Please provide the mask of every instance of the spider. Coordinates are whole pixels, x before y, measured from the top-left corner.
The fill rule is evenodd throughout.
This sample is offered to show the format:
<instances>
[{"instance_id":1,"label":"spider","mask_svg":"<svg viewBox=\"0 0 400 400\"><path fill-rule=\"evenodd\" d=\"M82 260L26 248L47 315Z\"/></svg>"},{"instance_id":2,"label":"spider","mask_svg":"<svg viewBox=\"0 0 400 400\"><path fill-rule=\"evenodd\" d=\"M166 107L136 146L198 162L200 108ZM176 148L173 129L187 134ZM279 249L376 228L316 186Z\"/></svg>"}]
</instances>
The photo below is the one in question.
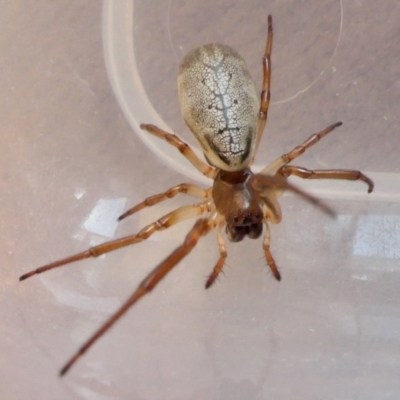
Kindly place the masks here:
<instances>
[{"instance_id":1,"label":"spider","mask_svg":"<svg viewBox=\"0 0 400 400\"><path fill-rule=\"evenodd\" d=\"M277 199L286 189L295 192L327 213L334 214L332 210L317 199L287 182L287 178L292 175L305 179L329 179L360 180L368 184L368 193L373 191L373 181L358 170L312 170L288 164L343 123L337 122L311 136L301 144L274 161L257 174L253 173L250 168L265 127L270 100L271 58L273 35L272 15L268 15L267 41L262 63L263 71L263 81L260 101L257 95L247 67L242 57L230 47L220 44L209 44L198 47L185 56L179 66L178 83L180 106L185 122L200 144L208 164L200 160L189 146L178 137L149 124L142 124L141 128L176 147L189 162L203 174L214 181L212 188L203 189L193 184L182 183L162 193L149 197L120 216L119 220L182 193L202 199L198 204L179 207L134 234L99 245L82 252L43 266L21 276L20 281L57 267L91 257L97 257L105 253L145 240L156 231L164 230L184 220L201 216L190 230L182 244L148 274L131 296L83 345L69 360L60 371L61 376L133 305L142 297L153 289L196 245L200 238L216 228L220 256L204 286L209 288L221 272L227 257L227 251L222 231L225 226L228 241L239 242L247 236L252 239L259 238L265 228L262 247L268 264L275 278L279 281L281 277L270 250L270 232L268 223L280 223L282 215Z\"/></svg>"}]
</instances>

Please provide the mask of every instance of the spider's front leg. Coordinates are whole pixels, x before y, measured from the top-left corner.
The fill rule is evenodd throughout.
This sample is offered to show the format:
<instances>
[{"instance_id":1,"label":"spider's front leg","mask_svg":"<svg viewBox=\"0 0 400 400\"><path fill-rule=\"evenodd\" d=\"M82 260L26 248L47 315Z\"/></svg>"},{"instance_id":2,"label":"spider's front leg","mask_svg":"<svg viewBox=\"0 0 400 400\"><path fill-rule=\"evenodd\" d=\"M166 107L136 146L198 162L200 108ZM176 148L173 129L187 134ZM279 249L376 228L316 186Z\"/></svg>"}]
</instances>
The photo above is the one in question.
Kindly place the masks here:
<instances>
[{"instance_id":1,"label":"spider's front leg","mask_svg":"<svg viewBox=\"0 0 400 400\"><path fill-rule=\"evenodd\" d=\"M145 240L156 231L160 231L168 228L184 220L202 215L203 213L212 211L212 206L209 200L195 205L183 206L169 213L145 227L136 234L127 236L122 238L106 242L97 246L92 247L85 251L68 257L43 266L27 273L20 277L20 281L24 280L34 275L68 264L81 260L93 257L97 257L101 255L129 245L137 243Z\"/></svg>"},{"instance_id":2,"label":"spider's front leg","mask_svg":"<svg viewBox=\"0 0 400 400\"><path fill-rule=\"evenodd\" d=\"M96 332L85 343L71 358L60 371L60 376L64 375L79 358L106 332L113 326L116 321L120 318L142 297L148 293L182 260L195 246L200 238L206 234L215 227L216 222L210 218L198 220L187 235L183 243L153 270L140 284L133 294L128 299L106 323Z\"/></svg>"}]
</instances>

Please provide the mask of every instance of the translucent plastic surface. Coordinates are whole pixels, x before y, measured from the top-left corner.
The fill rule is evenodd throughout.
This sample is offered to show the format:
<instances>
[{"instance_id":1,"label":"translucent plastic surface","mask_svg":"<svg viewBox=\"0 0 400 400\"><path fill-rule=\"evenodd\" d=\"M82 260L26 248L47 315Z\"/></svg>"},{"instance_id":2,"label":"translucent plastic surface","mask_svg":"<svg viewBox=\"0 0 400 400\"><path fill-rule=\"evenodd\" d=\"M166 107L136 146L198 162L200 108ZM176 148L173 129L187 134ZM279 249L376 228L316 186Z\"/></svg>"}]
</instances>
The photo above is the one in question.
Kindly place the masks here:
<instances>
[{"instance_id":1,"label":"translucent plastic surface","mask_svg":"<svg viewBox=\"0 0 400 400\"><path fill-rule=\"evenodd\" d=\"M34 2L28 7L3 6L1 17L1 101L2 141L0 164L1 289L0 294L0 390L3 398L12 399L293 399L399 399L400 305L400 173L398 150L400 146L400 78L398 46L400 7L396 2L286 1L159 1L108 0L103 3L58 0L45 4ZM180 205L194 200L178 197L115 225L115 216L141 200L181 182L207 183L171 146L145 135L139 128L140 122L154 123L198 147L180 117L176 85L177 67L182 56L196 45L218 41L234 47L247 61L258 91L261 85L261 59L265 44L268 13L274 17L272 99L267 126L256 160L257 169L299 144L312 133L338 120L344 124L295 162L307 168L358 168L375 180L375 192L368 196L363 183L303 181L293 178L293 182L323 197L338 214L333 220L294 196L282 197L283 223L272 227L272 251L284 280L275 283L262 256L261 240L228 244L228 260L222 280L206 292L203 282L219 257L215 234L210 234L148 297L144 299L86 354L64 379L58 379L58 370L73 352L116 310L154 266L181 243L192 222L155 235L145 243L18 282L20 274L103 241L129 234Z\"/></svg>"}]
</instances>

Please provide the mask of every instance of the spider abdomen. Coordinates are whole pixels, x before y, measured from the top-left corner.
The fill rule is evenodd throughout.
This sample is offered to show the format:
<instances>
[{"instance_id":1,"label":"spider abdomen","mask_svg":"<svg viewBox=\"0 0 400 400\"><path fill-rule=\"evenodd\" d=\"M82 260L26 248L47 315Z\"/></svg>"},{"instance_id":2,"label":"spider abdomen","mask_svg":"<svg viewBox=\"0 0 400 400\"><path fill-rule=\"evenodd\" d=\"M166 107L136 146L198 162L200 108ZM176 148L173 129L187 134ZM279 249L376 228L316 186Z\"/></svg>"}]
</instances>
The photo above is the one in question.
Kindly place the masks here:
<instances>
[{"instance_id":1,"label":"spider abdomen","mask_svg":"<svg viewBox=\"0 0 400 400\"><path fill-rule=\"evenodd\" d=\"M180 104L184 120L201 145L205 156L210 164L220 169L228 171L236 171L247 167L253 158L256 145L257 119L259 108L259 101L250 74L242 57L234 50L226 45L216 44L208 44L197 48L186 55L179 66L178 85Z\"/></svg>"}]
</instances>

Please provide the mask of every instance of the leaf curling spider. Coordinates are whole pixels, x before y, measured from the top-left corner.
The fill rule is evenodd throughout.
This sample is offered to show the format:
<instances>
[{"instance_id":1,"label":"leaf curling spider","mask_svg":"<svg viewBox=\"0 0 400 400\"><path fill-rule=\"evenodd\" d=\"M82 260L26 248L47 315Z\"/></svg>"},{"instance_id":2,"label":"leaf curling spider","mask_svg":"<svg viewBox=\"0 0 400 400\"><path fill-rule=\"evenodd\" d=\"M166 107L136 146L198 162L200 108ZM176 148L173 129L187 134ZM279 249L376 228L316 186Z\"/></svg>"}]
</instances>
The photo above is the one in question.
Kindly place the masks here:
<instances>
[{"instance_id":1,"label":"leaf curling spider","mask_svg":"<svg viewBox=\"0 0 400 400\"><path fill-rule=\"evenodd\" d=\"M263 58L263 84L259 101L247 67L242 57L234 50L226 45L210 44L198 47L186 55L179 66L178 83L180 104L184 120L200 144L208 164L200 160L189 146L175 135L148 124L142 124L141 128L175 146L202 174L214 180L212 188L204 189L192 184L179 184L164 192L146 199L120 216L121 220L132 214L182 193L203 199L201 203L181 207L167 214L134 234L99 245L82 252L43 266L21 276L20 281L35 275L80 260L100 255L145 240L156 231L161 231L184 220L208 213L207 217L199 218L187 235L183 243L148 274L131 296L83 345L69 360L60 371L61 376L134 304L143 296L151 291L195 246L200 238L216 228L220 256L206 282L206 289L211 286L222 270L228 254L221 231L225 225L228 241L235 242L243 240L245 236L254 239L261 237L264 225L265 233L262 245L266 260L275 278L279 281L281 277L270 250L270 235L268 223L280 223L282 215L277 199L286 189L295 192L330 215L334 215L333 211L322 202L288 182L287 178L292 175L305 179L339 179L364 181L368 186L368 193L373 191L373 182L358 170L310 170L288 164L343 123L338 122L311 136L301 144L271 163L258 174L253 174L250 169L265 127L270 100L271 56L273 35L272 16L269 14L267 42Z\"/></svg>"}]
</instances>

